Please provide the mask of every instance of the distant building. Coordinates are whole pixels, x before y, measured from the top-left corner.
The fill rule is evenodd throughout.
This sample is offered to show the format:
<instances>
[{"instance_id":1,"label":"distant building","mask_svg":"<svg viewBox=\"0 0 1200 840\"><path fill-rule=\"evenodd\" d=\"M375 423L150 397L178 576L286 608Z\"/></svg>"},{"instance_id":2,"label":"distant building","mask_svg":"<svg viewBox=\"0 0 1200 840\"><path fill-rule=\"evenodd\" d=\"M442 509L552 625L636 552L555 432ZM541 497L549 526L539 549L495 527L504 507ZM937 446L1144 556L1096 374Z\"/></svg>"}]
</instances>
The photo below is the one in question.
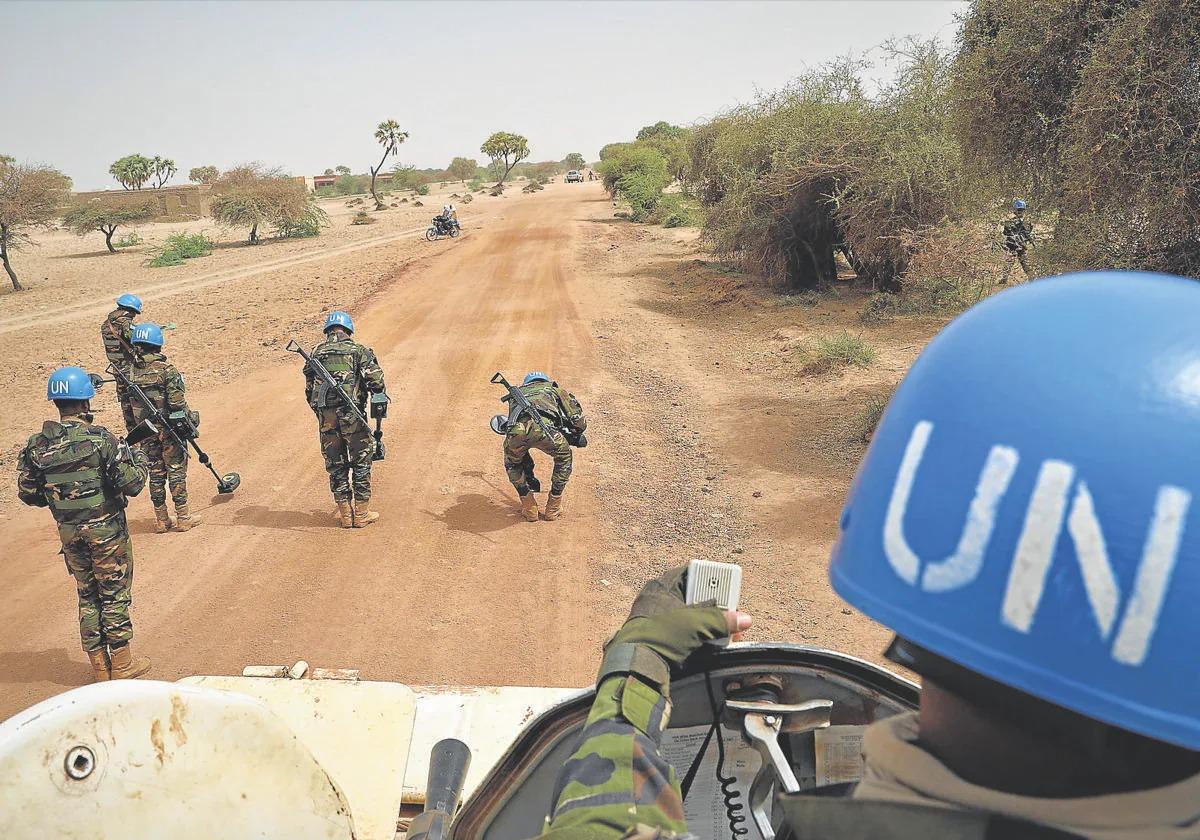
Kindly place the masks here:
<instances>
[{"instance_id":1,"label":"distant building","mask_svg":"<svg viewBox=\"0 0 1200 840\"><path fill-rule=\"evenodd\" d=\"M212 190L209 185L181 185L155 189L91 191L72 193L66 206L94 201L98 201L108 206L126 207L153 205L155 221L175 221L197 219L208 214Z\"/></svg>"},{"instance_id":2,"label":"distant building","mask_svg":"<svg viewBox=\"0 0 1200 840\"><path fill-rule=\"evenodd\" d=\"M325 187L332 187L339 176L335 175L317 175L311 177L312 187L313 191Z\"/></svg>"}]
</instances>

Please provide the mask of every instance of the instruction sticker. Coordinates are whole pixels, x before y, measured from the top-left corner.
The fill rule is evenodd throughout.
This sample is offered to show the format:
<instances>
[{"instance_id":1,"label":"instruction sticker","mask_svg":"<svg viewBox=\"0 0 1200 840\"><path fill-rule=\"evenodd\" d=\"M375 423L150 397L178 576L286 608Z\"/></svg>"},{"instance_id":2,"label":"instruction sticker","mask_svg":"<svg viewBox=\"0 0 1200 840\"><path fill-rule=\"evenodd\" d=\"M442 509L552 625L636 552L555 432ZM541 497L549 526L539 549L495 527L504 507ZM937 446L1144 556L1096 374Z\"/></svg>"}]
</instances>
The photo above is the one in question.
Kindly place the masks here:
<instances>
[{"instance_id":1,"label":"instruction sticker","mask_svg":"<svg viewBox=\"0 0 1200 840\"><path fill-rule=\"evenodd\" d=\"M684 803L684 812L689 831L702 840L723 840L731 836L731 829L720 784L716 777L719 752L714 734L697 771L692 786ZM737 791L734 802L743 806L735 813L746 821L737 824L739 829L747 829L742 840L764 840L750 814L749 791L761 765L761 758L755 749L747 744L739 733L722 727L725 752L724 775L735 778L729 790ZM711 727L707 724L696 726L666 729L662 736L661 754L675 769L678 777L682 782Z\"/></svg>"},{"instance_id":2,"label":"instruction sticker","mask_svg":"<svg viewBox=\"0 0 1200 840\"><path fill-rule=\"evenodd\" d=\"M816 783L818 787L834 784L860 781L864 771L864 763L862 753L864 726L854 725L837 725L822 729L815 730L815 749Z\"/></svg>"}]
</instances>

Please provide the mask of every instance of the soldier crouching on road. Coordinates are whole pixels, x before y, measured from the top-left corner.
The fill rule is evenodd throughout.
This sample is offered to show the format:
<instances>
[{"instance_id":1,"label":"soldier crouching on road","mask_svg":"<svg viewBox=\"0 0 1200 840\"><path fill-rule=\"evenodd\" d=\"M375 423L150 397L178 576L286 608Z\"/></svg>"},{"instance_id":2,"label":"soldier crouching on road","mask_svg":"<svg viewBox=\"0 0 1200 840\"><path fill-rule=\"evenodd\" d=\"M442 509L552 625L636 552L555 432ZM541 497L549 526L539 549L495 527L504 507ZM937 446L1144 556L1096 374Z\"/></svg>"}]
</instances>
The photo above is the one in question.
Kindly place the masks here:
<instances>
[{"instance_id":1,"label":"soldier crouching on road","mask_svg":"<svg viewBox=\"0 0 1200 840\"><path fill-rule=\"evenodd\" d=\"M369 429L343 402L331 387L320 381L315 371L306 364L304 369L306 381L306 399L318 418L320 442L340 525L345 528L362 528L378 520L380 514L370 509L371 489L371 468L376 442ZM364 407L368 393L381 393L385 390L384 375L373 350L351 339L354 327L351 317L343 310L329 313L324 326L325 340L313 349L311 357L324 366L342 391L353 402Z\"/></svg>"},{"instance_id":2,"label":"soldier crouching on road","mask_svg":"<svg viewBox=\"0 0 1200 840\"><path fill-rule=\"evenodd\" d=\"M143 442L142 448L149 460L149 490L156 517L156 533L165 533L172 528L185 532L202 523L201 518L190 512L186 478L189 455L186 446L166 429L160 429L158 435ZM186 401L183 377L161 352L163 341L162 330L154 323L137 324L131 333L132 343L138 351L138 357L127 374L131 384L139 387L164 417L179 412L191 413ZM152 409L132 399L135 421L140 422L154 417ZM168 482L176 512L176 521L171 521L166 502L166 490Z\"/></svg>"},{"instance_id":3,"label":"soldier crouching on road","mask_svg":"<svg viewBox=\"0 0 1200 840\"><path fill-rule=\"evenodd\" d=\"M142 302L138 296L126 293L116 299L117 308L108 314L100 329L108 362L127 374L129 369L136 360L137 353L131 342L131 335L134 317L142 312ZM127 430L132 430L136 422L128 393L119 379L115 388Z\"/></svg>"},{"instance_id":4,"label":"soldier crouching on road","mask_svg":"<svg viewBox=\"0 0 1200 840\"><path fill-rule=\"evenodd\" d=\"M145 485L147 472L128 446L102 427L91 424L90 401L96 393L88 374L77 366L56 369L48 381L48 399L55 402L61 418L44 422L42 431L32 436L18 458L18 497L27 505L49 507L57 523L66 565L77 584L82 645L92 665L96 681L135 678L149 671L150 663L146 657L133 657L130 648L133 633L130 615L133 556L125 515L126 497L137 495Z\"/></svg>"},{"instance_id":5,"label":"soldier crouching on road","mask_svg":"<svg viewBox=\"0 0 1200 840\"><path fill-rule=\"evenodd\" d=\"M529 450L537 449L550 455L554 461L551 490L542 517L548 521L556 520L562 512L562 496L571 473L573 459L568 434L578 435L587 429L587 420L577 399L541 371L527 373L519 390L547 424L551 432L548 437L537 420L511 406L503 448L506 474L520 496L521 513L527 521L537 521L539 513L534 493L540 490L540 483L534 474L534 464Z\"/></svg>"}]
</instances>

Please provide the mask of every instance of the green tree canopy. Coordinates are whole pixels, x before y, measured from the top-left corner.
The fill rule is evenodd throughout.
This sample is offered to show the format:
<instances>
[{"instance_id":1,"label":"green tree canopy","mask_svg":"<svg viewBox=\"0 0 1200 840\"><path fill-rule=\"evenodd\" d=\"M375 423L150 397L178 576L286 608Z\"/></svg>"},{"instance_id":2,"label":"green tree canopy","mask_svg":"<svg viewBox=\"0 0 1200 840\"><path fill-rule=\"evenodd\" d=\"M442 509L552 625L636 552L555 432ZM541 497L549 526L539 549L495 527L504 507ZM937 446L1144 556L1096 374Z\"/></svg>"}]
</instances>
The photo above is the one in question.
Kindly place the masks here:
<instances>
[{"instance_id":1,"label":"green tree canopy","mask_svg":"<svg viewBox=\"0 0 1200 840\"><path fill-rule=\"evenodd\" d=\"M177 171L177 166L173 160L160 157L156 155L151 159L151 177L154 182L154 188L161 188Z\"/></svg>"},{"instance_id":2,"label":"green tree canopy","mask_svg":"<svg viewBox=\"0 0 1200 840\"><path fill-rule=\"evenodd\" d=\"M564 158L563 162L569 169L573 169L577 170L586 167L586 161L582 154L577 152L570 153Z\"/></svg>"},{"instance_id":3,"label":"green tree canopy","mask_svg":"<svg viewBox=\"0 0 1200 840\"><path fill-rule=\"evenodd\" d=\"M154 170L153 160L137 153L121 157L110 166L109 172L125 190L141 189L150 179Z\"/></svg>"},{"instance_id":4,"label":"green tree canopy","mask_svg":"<svg viewBox=\"0 0 1200 840\"><path fill-rule=\"evenodd\" d=\"M343 176L351 175L352 173L350 168L344 165L340 165L335 167L334 172L330 172L327 170L326 174L337 174Z\"/></svg>"},{"instance_id":5,"label":"green tree canopy","mask_svg":"<svg viewBox=\"0 0 1200 840\"><path fill-rule=\"evenodd\" d=\"M473 177L478 168L478 164L476 160L464 157L454 157L447 169L447 173L451 179L455 180L464 181L468 178Z\"/></svg>"},{"instance_id":6,"label":"green tree canopy","mask_svg":"<svg viewBox=\"0 0 1200 840\"><path fill-rule=\"evenodd\" d=\"M219 176L219 171L217 167L209 165L210 166L201 166L192 168L189 172L188 177L189 181L200 184L212 184Z\"/></svg>"},{"instance_id":7,"label":"green tree canopy","mask_svg":"<svg viewBox=\"0 0 1200 840\"><path fill-rule=\"evenodd\" d=\"M498 180L497 186L503 183L515 165L529 156L528 140L523 136L514 133L504 132L494 132L481 146L481 152L490 158L494 167L498 171L502 170Z\"/></svg>"},{"instance_id":8,"label":"green tree canopy","mask_svg":"<svg viewBox=\"0 0 1200 840\"><path fill-rule=\"evenodd\" d=\"M315 203L302 184L277 169L264 169L255 163L235 168L224 173L213 186L216 195L211 204L210 212L217 222L228 227L248 227L250 244L259 243L259 227L265 224L273 225L279 235L287 236L297 229L313 230L328 222L327 216Z\"/></svg>"},{"instance_id":9,"label":"green tree canopy","mask_svg":"<svg viewBox=\"0 0 1200 840\"><path fill-rule=\"evenodd\" d=\"M106 247L111 254L117 252L112 243L112 237L119 226L147 220L153 217L155 210L155 203L149 200L142 204L129 206L122 206L104 203L100 198L72 206L63 216L63 225L81 237L92 232L104 233Z\"/></svg>"}]
</instances>

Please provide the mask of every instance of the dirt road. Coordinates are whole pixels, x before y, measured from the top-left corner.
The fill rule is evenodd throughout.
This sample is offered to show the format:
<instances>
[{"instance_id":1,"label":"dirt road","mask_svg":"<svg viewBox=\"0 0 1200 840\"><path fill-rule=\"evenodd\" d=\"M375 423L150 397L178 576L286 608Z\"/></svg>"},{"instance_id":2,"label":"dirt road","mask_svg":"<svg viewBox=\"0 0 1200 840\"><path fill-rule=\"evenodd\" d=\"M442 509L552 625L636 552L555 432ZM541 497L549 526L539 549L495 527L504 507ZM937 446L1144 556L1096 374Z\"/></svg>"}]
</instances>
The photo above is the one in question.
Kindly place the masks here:
<instances>
[{"instance_id":1,"label":"dirt road","mask_svg":"<svg viewBox=\"0 0 1200 840\"><path fill-rule=\"evenodd\" d=\"M315 666L361 668L365 678L428 683L584 685L592 681L599 643L616 626L638 584L656 570L700 556L743 561L755 579L745 597L762 618L758 638L822 641L865 654L878 650L884 634L859 616L847 619L824 583L823 562L848 469L841 467L836 479L779 464L776 426L730 437L721 417L696 416L729 394L730 378L705 395L712 355L695 360L715 334L685 330L682 316L653 305L629 311L645 290L630 259L654 260L657 246L613 225L612 208L596 185L556 185L536 197L516 197L482 229L430 252L417 266L397 272L390 237L354 248L383 281L354 313L358 334L380 357L393 401L387 429L388 458L375 466L375 495L383 519L366 530L336 528L313 417L305 404L298 361L276 336L253 362L220 361L240 372L234 383L193 387L192 405L202 411L205 442L219 468L241 472L243 485L235 495L216 497L211 478L193 462L189 488L206 524L186 534L155 535L146 495L133 500L129 512L135 543L135 646L154 660L153 677L238 673L245 664L291 663L303 657ZM89 673L78 643L73 586L55 552L59 549L47 512L18 505L0 520L6 580L3 614L8 631L0 642L0 719L48 695L85 683ZM520 521L500 461L500 440L486 427L501 391L486 381L498 369L514 377L529 369L545 369L579 396L592 415L594 446L578 451L563 521L531 524ZM91 299L46 310L64 329L95 330ZM799 600L776 582L798 574L808 590ZM216 347L189 350L192 367L222 352ZM309 269L337 273L336 251ZM300 342L315 345L320 334L311 320ZM804 500L803 516L793 516L792 490Z\"/></svg>"}]
</instances>

